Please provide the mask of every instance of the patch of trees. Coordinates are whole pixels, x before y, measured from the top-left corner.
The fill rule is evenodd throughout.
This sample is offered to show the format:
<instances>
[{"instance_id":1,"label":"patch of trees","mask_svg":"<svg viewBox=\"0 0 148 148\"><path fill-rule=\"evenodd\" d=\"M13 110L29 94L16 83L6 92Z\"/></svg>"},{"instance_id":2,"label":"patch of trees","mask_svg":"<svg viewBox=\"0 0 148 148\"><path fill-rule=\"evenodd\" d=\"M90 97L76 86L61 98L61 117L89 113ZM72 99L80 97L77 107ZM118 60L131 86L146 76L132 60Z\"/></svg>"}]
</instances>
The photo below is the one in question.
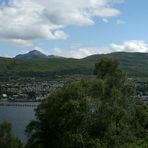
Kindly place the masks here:
<instances>
[{"instance_id":1,"label":"patch of trees","mask_svg":"<svg viewBox=\"0 0 148 148\"><path fill-rule=\"evenodd\" d=\"M134 91L133 86L128 79L126 75L120 68L117 61L110 59L100 59L100 62L96 64L94 72L96 77L92 79L82 79L78 81L72 82L66 85L61 89L56 90L47 98L42 102L36 110L36 120L31 122L28 126L26 130L29 139L26 148L45 148L49 147L54 148L126 148L124 147L133 148L148 148L148 106L141 102L136 101L132 96L134 96Z\"/></svg>"}]
</instances>

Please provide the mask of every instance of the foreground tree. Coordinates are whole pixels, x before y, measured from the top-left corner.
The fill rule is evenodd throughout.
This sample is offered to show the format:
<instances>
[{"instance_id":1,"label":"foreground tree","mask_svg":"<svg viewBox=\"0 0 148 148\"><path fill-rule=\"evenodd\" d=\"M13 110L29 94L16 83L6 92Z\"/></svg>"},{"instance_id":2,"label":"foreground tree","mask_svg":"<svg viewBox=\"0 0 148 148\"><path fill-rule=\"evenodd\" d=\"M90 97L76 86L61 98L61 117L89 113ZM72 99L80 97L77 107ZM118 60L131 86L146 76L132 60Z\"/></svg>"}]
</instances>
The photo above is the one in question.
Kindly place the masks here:
<instances>
[{"instance_id":1,"label":"foreground tree","mask_svg":"<svg viewBox=\"0 0 148 148\"><path fill-rule=\"evenodd\" d=\"M0 124L0 148L22 148L23 146L20 140L14 137L11 132L11 124L7 122L4 122Z\"/></svg>"},{"instance_id":2,"label":"foreground tree","mask_svg":"<svg viewBox=\"0 0 148 148\"><path fill-rule=\"evenodd\" d=\"M134 148L138 141L142 140L146 146L147 129L148 129L147 123L148 119L147 107L143 104L141 105L136 103L132 97L134 93L133 88L131 84L127 78L125 73L120 69L119 65L116 60L110 59L103 59L95 65L95 70L96 78L88 80L81 80L67 84L61 89L57 90L52 93L50 97L46 98L36 110L36 114L37 120L30 123L27 128L27 131L29 139L26 147L33 148L46 148L50 146L52 148L122 148L129 147Z\"/></svg>"}]
</instances>

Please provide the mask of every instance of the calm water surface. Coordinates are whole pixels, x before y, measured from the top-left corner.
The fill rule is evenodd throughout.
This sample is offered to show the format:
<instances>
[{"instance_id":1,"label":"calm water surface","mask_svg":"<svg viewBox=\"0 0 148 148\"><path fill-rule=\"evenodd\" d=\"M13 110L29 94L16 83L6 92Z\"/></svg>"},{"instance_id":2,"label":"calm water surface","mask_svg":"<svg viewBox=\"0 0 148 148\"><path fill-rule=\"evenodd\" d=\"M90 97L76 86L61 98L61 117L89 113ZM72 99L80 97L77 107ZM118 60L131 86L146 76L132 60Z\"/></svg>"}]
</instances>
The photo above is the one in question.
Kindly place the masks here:
<instances>
[{"instance_id":1,"label":"calm water surface","mask_svg":"<svg viewBox=\"0 0 148 148\"><path fill-rule=\"evenodd\" d=\"M20 106L0 106L0 122L5 121L11 122L12 126L12 130L14 135L18 137L18 138L22 140L22 142L26 142L27 139L25 133L25 128L31 120L35 119L34 113L34 109L37 107L32 107L28 106L24 107ZM24 103L20 102L20 103L19 103L18 102L14 104L25 104L37 105L40 103L34 102L35 103L30 102Z\"/></svg>"}]
</instances>

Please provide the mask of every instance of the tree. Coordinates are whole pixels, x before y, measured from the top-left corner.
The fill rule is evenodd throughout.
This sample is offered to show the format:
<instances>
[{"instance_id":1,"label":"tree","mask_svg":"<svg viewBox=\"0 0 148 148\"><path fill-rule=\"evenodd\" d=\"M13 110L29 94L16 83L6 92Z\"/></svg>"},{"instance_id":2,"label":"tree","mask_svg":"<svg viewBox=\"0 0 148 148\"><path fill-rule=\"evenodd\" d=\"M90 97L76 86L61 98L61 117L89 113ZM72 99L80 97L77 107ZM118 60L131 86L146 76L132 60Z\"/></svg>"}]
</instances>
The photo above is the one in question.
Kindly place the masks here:
<instances>
[{"instance_id":1,"label":"tree","mask_svg":"<svg viewBox=\"0 0 148 148\"><path fill-rule=\"evenodd\" d=\"M20 140L14 137L11 132L11 124L7 122L4 122L0 124L0 148L22 148L23 146Z\"/></svg>"},{"instance_id":2,"label":"tree","mask_svg":"<svg viewBox=\"0 0 148 148\"><path fill-rule=\"evenodd\" d=\"M51 96L44 101L42 103L38 108L36 111L36 113L38 121L34 121L28 126L27 131L29 135L28 147L37 147L35 148L42 147L46 147L50 145L50 147L61 148L66 148L83 147L83 146L86 142L86 140L88 136L86 131L87 123L87 119L88 121L90 117L90 99L86 94L86 89L87 83L85 86L85 83L81 82L75 82L65 86L64 88L54 91ZM35 130L35 133L32 132Z\"/></svg>"},{"instance_id":3,"label":"tree","mask_svg":"<svg viewBox=\"0 0 148 148\"><path fill-rule=\"evenodd\" d=\"M95 66L95 70L96 78L90 79L84 79L69 83L62 88L54 91L53 93L40 104L36 111L37 120L31 122L28 126L26 130L28 134L29 140L26 147L33 148L45 148L49 146L53 148L117 148L134 147L137 139L139 140L144 139L146 135L142 137L136 134L135 130L137 126L132 123L137 118L139 119L138 123L143 128L142 132L146 132L147 126L146 122L147 114L145 114L145 110L143 110L144 114L142 118L145 122L144 125L141 121L141 116L138 113L140 109L136 110L135 101L133 97L134 92L132 84L129 81L125 73L121 69L117 61L112 59L101 59Z\"/></svg>"},{"instance_id":4,"label":"tree","mask_svg":"<svg viewBox=\"0 0 148 148\"><path fill-rule=\"evenodd\" d=\"M132 116L134 115L134 101L133 97L134 91L133 87L126 76L125 72L123 72L119 65L117 61L113 59L109 59L105 58L95 65L95 73L97 77L98 80L103 81L104 84L103 95L97 95L99 96L102 103L98 109L96 126L95 131L91 134L95 133L97 127L100 134L99 133L101 140L102 138L103 143L106 143L107 147L115 148L118 147L128 147L130 142L131 144L134 140L134 137L130 129ZM98 133L94 136L98 137Z\"/></svg>"}]
</instances>

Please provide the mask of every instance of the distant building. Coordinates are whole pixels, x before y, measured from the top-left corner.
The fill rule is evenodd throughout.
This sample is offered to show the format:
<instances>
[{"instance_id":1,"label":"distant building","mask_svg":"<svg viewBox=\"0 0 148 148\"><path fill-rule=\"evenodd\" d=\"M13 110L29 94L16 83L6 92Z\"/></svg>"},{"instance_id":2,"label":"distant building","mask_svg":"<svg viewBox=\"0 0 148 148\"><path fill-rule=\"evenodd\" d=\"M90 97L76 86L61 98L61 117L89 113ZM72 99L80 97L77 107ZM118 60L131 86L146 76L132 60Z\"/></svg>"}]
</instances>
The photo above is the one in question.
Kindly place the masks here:
<instances>
[{"instance_id":1,"label":"distant building","mask_svg":"<svg viewBox=\"0 0 148 148\"><path fill-rule=\"evenodd\" d=\"M2 96L3 98L7 98L7 94L2 94Z\"/></svg>"}]
</instances>

